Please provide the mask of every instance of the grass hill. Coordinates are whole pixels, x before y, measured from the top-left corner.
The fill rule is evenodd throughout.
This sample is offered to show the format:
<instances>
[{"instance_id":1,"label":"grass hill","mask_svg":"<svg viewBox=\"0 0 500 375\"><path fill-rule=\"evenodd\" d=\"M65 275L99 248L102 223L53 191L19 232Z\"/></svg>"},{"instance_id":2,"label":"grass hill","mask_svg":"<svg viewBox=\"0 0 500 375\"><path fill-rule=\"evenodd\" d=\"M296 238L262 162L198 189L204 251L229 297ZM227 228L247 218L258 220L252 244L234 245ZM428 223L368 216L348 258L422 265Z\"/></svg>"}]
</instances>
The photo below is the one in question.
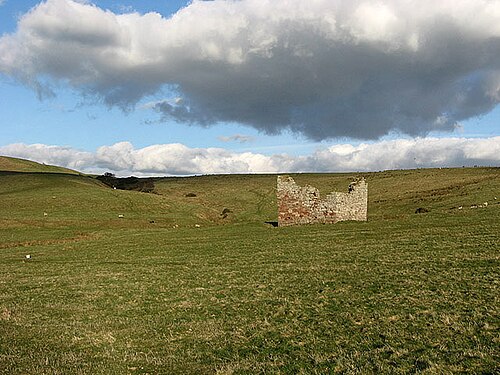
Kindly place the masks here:
<instances>
[{"instance_id":1,"label":"grass hill","mask_svg":"<svg viewBox=\"0 0 500 375\"><path fill-rule=\"evenodd\" d=\"M19 172L42 173L53 173L74 174L78 174L80 173L70 169L61 167L37 163L37 162L22 159L3 156L0 156L0 172Z\"/></svg>"},{"instance_id":2,"label":"grass hill","mask_svg":"<svg viewBox=\"0 0 500 375\"><path fill-rule=\"evenodd\" d=\"M500 366L498 346L500 329L500 267L498 255L500 226L500 168L464 168L334 174L292 174L298 184L312 184L324 194L345 190L352 179L364 175L369 185L369 222L275 228L264 223L277 219L274 175L231 175L152 179L146 182L151 193L114 189L93 177L60 173L0 173L0 374L213 373L494 373ZM418 207L426 208L430 212L415 214Z\"/></svg>"},{"instance_id":3,"label":"grass hill","mask_svg":"<svg viewBox=\"0 0 500 375\"><path fill-rule=\"evenodd\" d=\"M50 172L46 173L21 173L2 176L0 185L3 207L0 217L6 220L14 218L55 224L67 221L73 221L85 226L95 223L106 226L146 226L155 221L156 226L166 227L181 226L235 224L260 224L277 219L275 188L276 175L219 175L182 178L163 178L149 179L152 193L112 189L93 177ZM292 174L299 185L310 184L319 188L323 196L332 191L347 191L348 183L361 176L365 177L369 185L369 220L402 219L413 216L416 208L422 207L432 211L431 216L461 214L457 209L460 205L467 208L487 201L491 204L498 203L493 199L498 195L499 168L465 168L461 169L426 169L406 171L391 171L375 173L319 174ZM125 220L118 220L118 215L123 215Z\"/></svg>"}]
</instances>

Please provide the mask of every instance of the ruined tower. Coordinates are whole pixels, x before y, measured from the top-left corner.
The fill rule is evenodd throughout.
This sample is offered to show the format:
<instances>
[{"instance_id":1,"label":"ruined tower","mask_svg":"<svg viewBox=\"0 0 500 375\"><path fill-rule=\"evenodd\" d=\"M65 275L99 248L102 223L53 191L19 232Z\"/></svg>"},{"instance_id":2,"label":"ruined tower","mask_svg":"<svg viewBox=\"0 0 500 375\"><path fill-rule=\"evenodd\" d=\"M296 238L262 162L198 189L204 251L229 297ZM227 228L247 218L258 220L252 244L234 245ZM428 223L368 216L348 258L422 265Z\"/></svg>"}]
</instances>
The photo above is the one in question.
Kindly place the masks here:
<instances>
[{"instance_id":1,"label":"ruined tower","mask_svg":"<svg viewBox=\"0 0 500 375\"><path fill-rule=\"evenodd\" d=\"M327 195L325 199L321 199L318 189L308 185L302 187L297 185L291 177L287 176L278 176L277 181L278 217L278 225L283 226L318 223L334 223L347 220L367 221L368 185L364 179L353 182L349 185L349 190L347 193L337 192L333 192Z\"/></svg>"}]
</instances>

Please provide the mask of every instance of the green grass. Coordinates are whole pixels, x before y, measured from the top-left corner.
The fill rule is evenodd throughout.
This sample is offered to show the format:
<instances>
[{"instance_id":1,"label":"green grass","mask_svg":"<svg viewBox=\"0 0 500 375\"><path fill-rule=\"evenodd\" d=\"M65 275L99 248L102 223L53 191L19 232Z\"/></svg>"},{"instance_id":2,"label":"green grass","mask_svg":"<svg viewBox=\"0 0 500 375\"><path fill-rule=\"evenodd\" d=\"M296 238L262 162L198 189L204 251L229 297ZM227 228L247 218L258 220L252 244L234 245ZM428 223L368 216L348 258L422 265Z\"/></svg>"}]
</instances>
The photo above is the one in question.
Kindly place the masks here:
<instances>
[{"instance_id":1,"label":"green grass","mask_svg":"<svg viewBox=\"0 0 500 375\"><path fill-rule=\"evenodd\" d=\"M73 170L61 167L43 164L23 159L1 156L0 157L0 171L20 172L39 173L52 173L75 174L80 174Z\"/></svg>"},{"instance_id":2,"label":"green grass","mask_svg":"<svg viewBox=\"0 0 500 375\"><path fill-rule=\"evenodd\" d=\"M369 222L275 228L263 223L276 220L275 176L210 176L157 180L156 195L109 189L89 177L48 174L0 175L0 374L132 374L349 373L440 374L448 373L495 374L500 368L500 266L499 262L500 202L500 169L491 168L396 171L364 174L369 184ZM324 195L332 190L345 190L355 174L315 175L293 175L298 183L316 185ZM414 214L417 207L428 208L428 214ZM231 211L225 219L221 214L225 207ZM487 201L488 207L469 208Z\"/></svg>"}]
</instances>

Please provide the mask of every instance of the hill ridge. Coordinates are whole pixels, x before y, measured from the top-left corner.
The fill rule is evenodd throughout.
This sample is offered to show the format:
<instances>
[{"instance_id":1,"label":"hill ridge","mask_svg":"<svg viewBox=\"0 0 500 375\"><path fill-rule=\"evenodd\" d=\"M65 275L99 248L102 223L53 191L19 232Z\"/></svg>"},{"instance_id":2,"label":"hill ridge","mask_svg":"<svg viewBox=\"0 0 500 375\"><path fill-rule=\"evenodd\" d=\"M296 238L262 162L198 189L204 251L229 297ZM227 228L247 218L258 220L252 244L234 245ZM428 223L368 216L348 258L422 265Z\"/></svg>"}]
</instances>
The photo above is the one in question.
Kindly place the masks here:
<instances>
[{"instance_id":1,"label":"hill ridge","mask_svg":"<svg viewBox=\"0 0 500 375\"><path fill-rule=\"evenodd\" d=\"M82 174L80 172L67 168L59 166L45 164L36 162L31 160L7 156L0 155L0 172L7 172L30 173L58 173L76 175Z\"/></svg>"}]
</instances>

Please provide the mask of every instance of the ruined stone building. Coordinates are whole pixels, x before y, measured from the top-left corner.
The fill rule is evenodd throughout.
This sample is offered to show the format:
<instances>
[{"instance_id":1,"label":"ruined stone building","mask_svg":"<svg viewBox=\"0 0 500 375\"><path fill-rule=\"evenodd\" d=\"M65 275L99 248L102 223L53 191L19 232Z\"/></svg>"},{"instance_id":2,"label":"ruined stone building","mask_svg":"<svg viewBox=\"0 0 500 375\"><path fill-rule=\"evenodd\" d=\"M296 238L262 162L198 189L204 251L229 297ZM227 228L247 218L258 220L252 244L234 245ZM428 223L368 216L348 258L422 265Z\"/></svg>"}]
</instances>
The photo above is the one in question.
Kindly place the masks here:
<instances>
[{"instance_id":1,"label":"ruined stone building","mask_svg":"<svg viewBox=\"0 0 500 375\"><path fill-rule=\"evenodd\" d=\"M329 193L323 200L320 196L319 190L311 186L298 186L292 178L288 176L278 176L277 181L278 217L278 225L283 226L318 223L334 223L347 220L367 221L368 186L364 179L350 183L348 193L336 192Z\"/></svg>"}]
</instances>

